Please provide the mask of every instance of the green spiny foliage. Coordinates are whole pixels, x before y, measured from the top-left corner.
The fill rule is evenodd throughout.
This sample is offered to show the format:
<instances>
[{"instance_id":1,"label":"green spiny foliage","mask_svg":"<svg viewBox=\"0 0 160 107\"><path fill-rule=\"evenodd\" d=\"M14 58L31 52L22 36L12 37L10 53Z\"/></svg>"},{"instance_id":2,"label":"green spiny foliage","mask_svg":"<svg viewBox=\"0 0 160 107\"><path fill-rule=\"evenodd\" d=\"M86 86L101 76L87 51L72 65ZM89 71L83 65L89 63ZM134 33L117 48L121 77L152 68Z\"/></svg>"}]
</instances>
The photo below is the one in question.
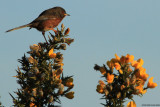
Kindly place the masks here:
<instances>
[{"instance_id":1,"label":"green spiny foliage","mask_svg":"<svg viewBox=\"0 0 160 107\"><path fill-rule=\"evenodd\" d=\"M30 52L26 52L31 56L27 58L25 54L21 59L17 60L21 63L21 67L17 69L17 75L15 76L18 80L17 81L21 88L16 91L17 97L14 97L10 94L13 98L14 106L19 107L42 107L46 106L55 107L55 102L59 103L60 104L61 103L60 98L60 97L64 96L70 99L74 98L74 92L71 92L71 88L72 89L74 85L72 76L64 76L63 73L63 54L58 50L66 50L66 44L70 45L74 40L75 39L67 38L69 33L69 28L65 30L63 23L60 30L57 29L57 33L54 35L50 33L48 43L40 43L30 46Z\"/></svg>"}]
</instances>

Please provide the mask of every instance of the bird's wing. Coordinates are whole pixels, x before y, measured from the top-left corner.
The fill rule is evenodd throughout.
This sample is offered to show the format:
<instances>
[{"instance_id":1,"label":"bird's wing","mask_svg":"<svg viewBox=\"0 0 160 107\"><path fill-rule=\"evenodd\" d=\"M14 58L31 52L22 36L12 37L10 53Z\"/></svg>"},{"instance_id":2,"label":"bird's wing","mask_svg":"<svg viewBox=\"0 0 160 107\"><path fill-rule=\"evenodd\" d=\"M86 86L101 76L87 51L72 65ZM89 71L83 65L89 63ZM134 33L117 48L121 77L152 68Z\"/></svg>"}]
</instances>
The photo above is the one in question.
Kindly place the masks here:
<instances>
[{"instance_id":1,"label":"bird's wing","mask_svg":"<svg viewBox=\"0 0 160 107\"><path fill-rule=\"evenodd\" d=\"M34 23L47 20L51 20L49 19L55 20L58 18L51 16L48 15L48 16L41 15L43 16L41 16L37 18L33 21L30 23Z\"/></svg>"},{"instance_id":2,"label":"bird's wing","mask_svg":"<svg viewBox=\"0 0 160 107\"><path fill-rule=\"evenodd\" d=\"M56 14L53 8L46 10L41 13L38 17L44 16L45 15L46 16L51 15L55 15Z\"/></svg>"}]
</instances>

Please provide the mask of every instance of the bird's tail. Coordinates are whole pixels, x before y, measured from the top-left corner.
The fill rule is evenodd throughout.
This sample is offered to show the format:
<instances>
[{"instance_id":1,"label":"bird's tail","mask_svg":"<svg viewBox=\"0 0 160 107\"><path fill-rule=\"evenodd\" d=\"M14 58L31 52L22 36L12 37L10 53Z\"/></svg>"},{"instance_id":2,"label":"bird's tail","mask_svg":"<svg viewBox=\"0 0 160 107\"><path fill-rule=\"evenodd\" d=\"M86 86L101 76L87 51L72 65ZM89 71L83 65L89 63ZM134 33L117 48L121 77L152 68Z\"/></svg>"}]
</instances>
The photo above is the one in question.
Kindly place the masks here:
<instances>
[{"instance_id":1,"label":"bird's tail","mask_svg":"<svg viewBox=\"0 0 160 107\"><path fill-rule=\"evenodd\" d=\"M6 32L10 32L11 31L16 30L27 27L29 27L33 24L25 24L27 25L23 25L12 29L6 31Z\"/></svg>"}]
</instances>

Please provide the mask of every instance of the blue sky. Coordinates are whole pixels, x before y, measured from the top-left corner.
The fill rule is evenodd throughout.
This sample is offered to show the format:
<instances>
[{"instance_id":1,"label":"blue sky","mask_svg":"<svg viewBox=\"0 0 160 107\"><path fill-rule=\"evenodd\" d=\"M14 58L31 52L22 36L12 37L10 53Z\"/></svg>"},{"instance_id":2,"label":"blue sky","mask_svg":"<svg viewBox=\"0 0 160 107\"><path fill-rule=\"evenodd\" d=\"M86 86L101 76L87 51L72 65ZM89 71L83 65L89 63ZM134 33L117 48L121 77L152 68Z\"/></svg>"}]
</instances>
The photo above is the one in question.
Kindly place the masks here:
<instances>
[{"instance_id":1,"label":"blue sky","mask_svg":"<svg viewBox=\"0 0 160 107\"><path fill-rule=\"evenodd\" d=\"M62 98L62 107L100 107L100 103L105 101L99 99L102 97L96 91L96 86L100 77L100 73L96 72L93 68L95 63L101 65L106 63L106 61L114 57L115 52L120 56L128 53L134 55L136 59L141 58L145 61L143 67L146 68L148 74L154 77L154 81L158 84L157 88L148 90L148 92L142 97L134 97L138 107L144 104L159 104L160 92L159 94L160 86L159 74L160 70L159 66L160 64L160 47L159 49L160 44L159 39L160 41L160 1L158 0L24 0L0 0L0 8L1 18L0 25L1 23L0 32L0 69L0 86L1 84L0 90L1 102L7 107L13 105L12 100L8 93L13 93L13 91L16 91L19 86L16 82L16 79L12 76L16 75L17 66L21 66L20 65L17 60L22 57L24 53L29 50L29 46L36 43L40 42L44 42L44 39L40 32L34 29L29 30L26 28L19 30L7 33L4 32L11 28L26 24L30 22L36 18L42 11L56 6L60 6L64 8L71 16L65 18L62 22L67 27L71 28L70 37L75 39L75 42L69 46L68 46L66 51L63 51L64 55L64 75L74 75L74 82L75 86L73 90L75 93L75 98L72 100Z\"/></svg>"}]
</instances>

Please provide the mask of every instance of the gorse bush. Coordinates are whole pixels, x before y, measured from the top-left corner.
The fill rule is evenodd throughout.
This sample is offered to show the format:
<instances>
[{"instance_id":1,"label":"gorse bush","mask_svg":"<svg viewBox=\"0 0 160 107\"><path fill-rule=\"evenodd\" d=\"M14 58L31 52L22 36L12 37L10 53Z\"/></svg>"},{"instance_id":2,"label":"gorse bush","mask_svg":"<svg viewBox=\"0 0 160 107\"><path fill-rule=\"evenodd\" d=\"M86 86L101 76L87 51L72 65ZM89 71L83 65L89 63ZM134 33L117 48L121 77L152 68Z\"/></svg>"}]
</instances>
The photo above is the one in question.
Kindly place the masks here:
<instances>
[{"instance_id":1,"label":"gorse bush","mask_svg":"<svg viewBox=\"0 0 160 107\"><path fill-rule=\"evenodd\" d=\"M58 50L66 50L66 44L70 45L74 40L70 38L67 38L70 30L68 27L65 31L64 25L62 23L61 27L61 31L57 29L57 33L54 35L50 33L48 43L40 43L30 46L30 52L26 52L30 55L27 58L25 54L21 59L17 60L21 63L21 67L18 67L17 71L17 75L15 77L17 78L17 82L20 86L21 88L16 91L17 97L14 97L10 94L13 98L14 106L19 107L42 107L46 106L51 107L55 107L55 102L60 103L61 103L60 98L61 97L65 97L71 99L74 97L74 92L70 90L74 87L73 81L73 77L71 76L64 76L63 71L63 54Z\"/></svg>"},{"instance_id":2,"label":"gorse bush","mask_svg":"<svg viewBox=\"0 0 160 107\"><path fill-rule=\"evenodd\" d=\"M146 87L145 84L149 76L146 72L146 69L142 67L143 63L144 63L143 59L134 60L134 56L128 54L125 56L120 57L115 54L115 58L113 58L110 60L106 62L106 65L100 66L96 64L94 67L94 69L100 71L104 80L99 80L96 91L104 96L101 98L106 100L106 103L101 105L103 105L106 107L123 107L124 105L125 100L128 99L132 100L132 101L128 103L127 107L136 107L136 105L133 99L133 96L136 95L142 96L148 91L146 90L150 88L154 88L158 85L157 84L153 82L153 77L150 78ZM105 66L107 65L108 67Z\"/></svg>"}]
</instances>

